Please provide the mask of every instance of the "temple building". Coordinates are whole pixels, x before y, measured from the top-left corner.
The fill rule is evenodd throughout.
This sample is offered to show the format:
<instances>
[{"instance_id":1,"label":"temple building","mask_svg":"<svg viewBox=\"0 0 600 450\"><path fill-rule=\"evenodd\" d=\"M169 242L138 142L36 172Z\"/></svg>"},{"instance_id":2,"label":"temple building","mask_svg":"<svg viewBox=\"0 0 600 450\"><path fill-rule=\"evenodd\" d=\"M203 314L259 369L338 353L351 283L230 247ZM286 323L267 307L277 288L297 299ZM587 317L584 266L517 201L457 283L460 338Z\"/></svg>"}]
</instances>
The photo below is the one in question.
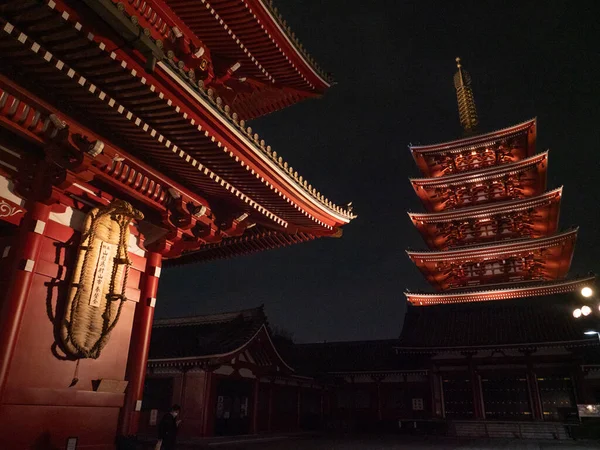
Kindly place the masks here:
<instances>
[{"instance_id":1,"label":"temple building","mask_svg":"<svg viewBox=\"0 0 600 450\"><path fill-rule=\"evenodd\" d=\"M0 267L3 275L0 280L0 449L65 448L114 449L115 436L137 434L144 404L142 397L159 280L162 267L233 257L328 237L341 237L342 228L354 218L351 208L336 205L294 169L248 125L247 121L323 94L332 84L268 0L8 0L0 2ZM247 357L288 374L288 369L261 329L246 351ZM207 343L197 355L235 351L235 340L213 349Z\"/></svg>"},{"instance_id":2,"label":"temple building","mask_svg":"<svg viewBox=\"0 0 600 450\"><path fill-rule=\"evenodd\" d=\"M180 432L184 438L283 432L321 428L329 409L330 385L321 378L304 374L289 348L294 345L273 335L262 307L249 310L184 318L156 320L154 325L144 397L142 423L145 434L152 436L156 434L157 419L167 412L172 404L181 404L184 419Z\"/></svg>"},{"instance_id":3,"label":"temple building","mask_svg":"<svg viewBox=\"0 0 600 450\"><path fill-rule=\"evenodd\" d=\"M149 366L148 397L162 390L168 398L149 400L145 406L162 410L174 399L196 410L188 413L201 425L183 431L194 436L320 428L343 430L403 430L467 436L530 437L560 439L571 437L587 410L600 403L600 342L590 312L599 306L593 294L595 276L568 277L578 229L561 230L558 223L563 187L547 187L549 151L536 152L537 123L535 119L489 133L477 133L478 120L469 76L459 63L455 81L464 138L434 145L409 147L423 177L409 180L426 211L408 214L429 250L408 250L408 255L433 288L430 292L406 292L407 309L400 337L377 341L294 344L272 339L262 311L241 312L214 316L167 320L156 324L155 337L160 333L186 343L178 350L154 343ZM202 403L190 392L204 391Z\"/></svg>"}]
</instances>

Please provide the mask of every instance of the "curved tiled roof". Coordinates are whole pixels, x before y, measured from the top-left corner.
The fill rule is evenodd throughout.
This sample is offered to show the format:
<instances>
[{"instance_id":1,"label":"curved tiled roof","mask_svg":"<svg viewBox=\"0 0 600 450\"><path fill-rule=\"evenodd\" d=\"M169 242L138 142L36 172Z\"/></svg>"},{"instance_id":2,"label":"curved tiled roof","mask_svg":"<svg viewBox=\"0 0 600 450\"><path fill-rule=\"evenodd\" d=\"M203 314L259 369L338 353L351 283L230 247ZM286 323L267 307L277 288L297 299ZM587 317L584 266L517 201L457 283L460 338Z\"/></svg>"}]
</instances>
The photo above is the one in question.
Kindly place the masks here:
<instances>
[{"instance_id":1,"label":"curved tiled roof","mask_svg":"<svg viewBox=\"0 0 600 450\"><path fill-rule=\"evenodd\" d=\"M409 178L410 182L416 186L433 186L437 187L458 185L466 183L472 183L500 177L507 175L521 172L532 166L537 164L548 158L548 150L525 159L515 162L473 171L440 177L426 178Z\"/></svg>"},{"instance_id":2,"label":"curved tiled roof","mask_svg":"<svg viewBox=\"0 0 600 450\"><path fill-rule=\"evenodd\" d=\"M150 347L149 360L156 360L186 358L200 358L225 354L235 351L245 345L267 322L262 306L257 308L234 312L191 317L157 320L154 323Z\"/></svg>"},{"instance_id":3,"label":"curved tiled roof","mask_svg":"<svg viewBox=\"0 0 600 450\"><path fill-rule=\"evenodd\" d=\"M534 118L519 124L492 132L480 134L452 141L448 141L436 144L408 146L412 153L417 153L457 152L469 150L488 145L491 145L501 139L509 137L522 132L535 125L538 119Z\"/></svg>"},{"instance_id":4,"label":"curved tiled roof","mask_svg":"<svg viewBox=\"0 0 600 450\"><path fill-rule=\"evenodd\" d=\"M573 229L547 237L534 239L526 238L491 244L467 246L442 251L438 250L413 251L407 250L407 253L411 259L436 260L450 260L457 259L461 260L468 257L496 255L529 250L543 247L558 246L562 241L576 239L578 228Z\"/></svg>"},{"instance_id":5,"label":"curved tiled roof","mask_svg":"<svg viewBox=\"0 0 600 450\"><path fill-rule=\"evenodd\" d=\"M130 80L123 80L131 84L141 82L140 89L145 86L148 95L155 95L164 105L160 108L171 107L173 113L182 114L182 119L186 120L186 133L189 133L188 127L196 128L199 136L198 141L211 138L214 145L219 150L233 159L241 166L237 174L253 185L257 182L262 183L277 196L282 206L289 209L291 215L286 220L268 210L273 207L265 208L239 190L232 184L217 175L211 175L211 181L215 180L232 193L271 218L284 226L295 215L301 221L308 219L325 228L331 230L331 226L324 223L276 188L273 184L263 178L240 158L220 142L215 142L215 137L207 130L201 128L177 104L177 99L173 100L142 76L141 71L130 68L115 52L109 52L101 42L96 44L98 48L90 50L89 56L98 58L98 51L105 52L118 67L125 69L123 75L128 74ZM351 213L335 205L318 192L264 144L252 130L230 113L228 107L212 95L210 90L204 90L196 85L196 94L203 98L208 107L213 110L214 116L219 118L229 127L233 128L238 136L251 151L265 163L295 191L305 200L316 208L346 223L354 217ZM129 111L76 72L62 61L55 58L50 54L53 64L56 59L56 68L69 76L77 85L96 93L121 115L132 121L152 136L162 150L169 149L191 165L184 170L194 174L194 178L202 177L198 170L204 170L208 176L210 170L194 157L183 151L173 142ZM60 16L60 20L70 23L87 41L95 39L93 35L89 34L74 18L65 12ZM36 48L35 52L42 52L40 44L34 43L31 49ZM46 7L53 8L58 7L53 2ZM247 179L251 171L254 182ZM87 43L93 45L93 41ZM182 162L177 163L180 167ZM182 121L180 127L184 126ZM167 157L162 155L162 159Z\"/></svg>"},{"instance_id":6,"label":"curved tiled roof","mask_svg":"<svg viewBox=\"0 0 600 450\"><path fill-rule=\"evenodd\" d=\"M559 188L549 191L535 197L528 197L515 200L511 200L495 204L487 204L461 208L457 210L434 212L419 213L413 212L407 212L412 221L420 221L438 223L447 222L472 218L481 218L504 213L530 209L542 205L558 196L561 197L563 188Z\"/></svg>"},{"instance_id":7,"label":"curved tiled roof","mask_svg":"<svg viewBox=\"0 0 600 450\"><path fill-rule=\"evenodd\" d=\"M531 281L490 286L486 288L479 286L477 288L463 289L458 289L443 293L405 292L408 301L415 306L426 306L440 304L449 304L473 302L482 302L496 300L502 300L572 292L576 291L595 282L595 276L592 275L581 278L552 281Z\"/></svg>"},{"instance_id":8,"label":"curved tiled roof","mask_svg":"<svg viewBox=\"0 0 600 450\"><path fill-rule=\"evenodd\" d=\"M420 307L408 306L398 347L408 349L456 348L469 347L488 347L546 345L550 346L559 344L585 345L591 342L598 343L596 335L591 340L584 333L590 326L585 320L575 320L572 315L573 308L581 306L581 300L578 293L564 293L494 302L481 302Z\"/></svg>"}]
</instances>

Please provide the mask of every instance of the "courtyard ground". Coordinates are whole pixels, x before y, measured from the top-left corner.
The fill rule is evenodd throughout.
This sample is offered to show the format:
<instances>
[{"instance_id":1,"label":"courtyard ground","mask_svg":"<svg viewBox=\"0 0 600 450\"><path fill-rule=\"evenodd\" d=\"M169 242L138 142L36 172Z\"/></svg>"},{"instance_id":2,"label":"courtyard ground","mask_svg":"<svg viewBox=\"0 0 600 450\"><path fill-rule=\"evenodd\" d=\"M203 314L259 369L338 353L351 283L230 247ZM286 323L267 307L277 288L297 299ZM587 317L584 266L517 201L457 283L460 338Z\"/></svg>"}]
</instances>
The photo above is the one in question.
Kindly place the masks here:
<instances>
[{"instance_id":1,"label":"courtyard ground","mask_svg":"<svg viewBox=\"0 0 600 450\"><path fill-rule=\"evenodd\" d=\"M180 445L181 450L191 450L211 448L218 450L345 450L486 450L498 450L502 449L521 450L583 450L600 449L600 442L588 441L543 441L504 439L484 440L476 440L426 437L408 437L399 435L386 437L314 437L280 438L259 438L236 442L225 439L208 443Z\"/></svg>"}]
</instances>

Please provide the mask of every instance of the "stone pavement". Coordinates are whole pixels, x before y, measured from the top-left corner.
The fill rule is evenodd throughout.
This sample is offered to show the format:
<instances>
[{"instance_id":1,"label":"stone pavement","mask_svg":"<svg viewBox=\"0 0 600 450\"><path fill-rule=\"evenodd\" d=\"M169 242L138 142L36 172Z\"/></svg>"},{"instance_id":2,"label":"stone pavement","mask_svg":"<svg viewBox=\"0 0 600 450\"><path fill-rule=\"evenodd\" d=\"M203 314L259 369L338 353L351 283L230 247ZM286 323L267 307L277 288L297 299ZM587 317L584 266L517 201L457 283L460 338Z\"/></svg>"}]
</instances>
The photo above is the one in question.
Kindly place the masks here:
<instances>
[{"instance_id":1,"label":"stone pavement","mask_svg":"<svg viewBox=\"0 0 600 450\"><path fill-rule=\"evenodd\" d=\"M298 438L260 438L238 442L223 440L217 441L199 446L181 446L182 450L206 448L213 448L217 450L367 450L498 450L504 449L519 450L583 450L600 449L600 442L586 441L538 441L506 439L482 440L473 440L425 437L408 437L399 435L386 437L356 437L350 438L320 437Z\"/></svg>"}]
</instances>

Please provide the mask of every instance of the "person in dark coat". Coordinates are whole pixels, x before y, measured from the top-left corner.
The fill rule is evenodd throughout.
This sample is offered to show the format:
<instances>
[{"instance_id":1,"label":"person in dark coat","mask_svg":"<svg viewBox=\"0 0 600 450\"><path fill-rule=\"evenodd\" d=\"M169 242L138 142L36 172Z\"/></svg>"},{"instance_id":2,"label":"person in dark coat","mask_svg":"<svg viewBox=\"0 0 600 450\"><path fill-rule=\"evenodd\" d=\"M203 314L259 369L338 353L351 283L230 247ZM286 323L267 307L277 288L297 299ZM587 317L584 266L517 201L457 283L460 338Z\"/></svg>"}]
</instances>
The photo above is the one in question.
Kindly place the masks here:
<instances>
[{"instance_id":1,"label":"person in dark coat","mask_svg":"<svg viewBox=\"0 0 600 450\"><path fill-rule=\"evenodd\" d=\"M162 450L174 450L175 448L177 431L181 420L176 420L179 414L181 409L179 405L174 405L169 413L165 414L159 424L158 429L158 437L161 442L161 446L159 448Z\"/></svg>"}]
</instances>

